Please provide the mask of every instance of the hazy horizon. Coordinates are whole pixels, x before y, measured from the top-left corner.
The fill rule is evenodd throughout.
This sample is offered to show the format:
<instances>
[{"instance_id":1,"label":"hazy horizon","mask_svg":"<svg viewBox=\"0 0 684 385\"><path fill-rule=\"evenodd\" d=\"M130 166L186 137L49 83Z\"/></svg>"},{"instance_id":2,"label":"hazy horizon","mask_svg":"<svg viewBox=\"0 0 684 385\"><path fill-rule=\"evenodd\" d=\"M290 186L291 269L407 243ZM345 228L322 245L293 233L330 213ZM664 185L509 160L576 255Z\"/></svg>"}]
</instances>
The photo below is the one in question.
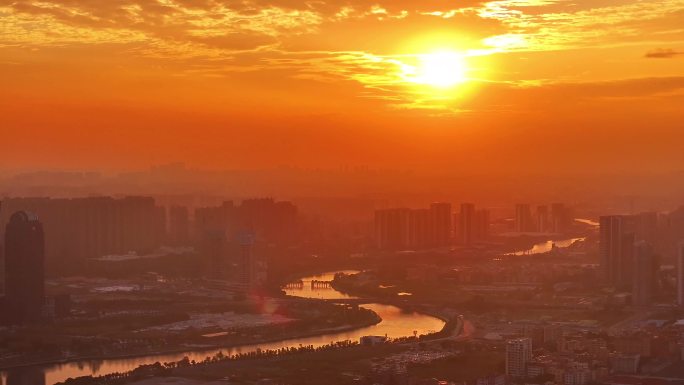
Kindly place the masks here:
<instances>
[{"instance_id":1,"label":"hazy horizon","mask_svg":"<svg viewBox=\"0 0 684 385\"><path fill-rule=\"evenodd\" d=\"M82 197L104 195L139 195L154 196L169 202L191 202L190 198L206 204L229 200L238 200L259 197L293 200L306 208L322 210L327 213L344 211L344 205L354 201L358 209L364 207L368 210L395 205L412 207L435 201L442 201L454 203L471 202L487 206L511 206L516 203L525 202L536 204L564 202L578 206L595 217L599 209L614 213L637 211L669 211L677 208L683 203L684 189L684 172L605 174L508 174L504 173L460 174L455 171L425 170L375 169L362 167L309 169L289 167L254 169L211 170L192 167L180 162L133 170L111 171L36 170L20 172L0 171L0 197ZM200 202L191 206L202 206Z\"/></svg>"}]
</instances>

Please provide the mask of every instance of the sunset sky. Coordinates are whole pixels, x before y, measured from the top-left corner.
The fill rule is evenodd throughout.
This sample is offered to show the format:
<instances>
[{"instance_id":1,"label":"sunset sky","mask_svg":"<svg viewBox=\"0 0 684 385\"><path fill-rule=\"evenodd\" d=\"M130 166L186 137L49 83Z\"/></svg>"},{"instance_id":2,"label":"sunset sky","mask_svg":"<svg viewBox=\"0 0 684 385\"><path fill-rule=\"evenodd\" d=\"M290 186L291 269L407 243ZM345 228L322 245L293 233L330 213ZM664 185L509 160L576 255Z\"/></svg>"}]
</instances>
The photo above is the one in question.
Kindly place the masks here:
<instances>
[{"instance_id":1,"label":"sunset sky","mask_svg":"<svg viewBox=\"0 0 684 385\"><path fill-rule=\"evenodd\" d=\"M500 1L450 0L242 0L0 0L0 168L128 169L175 161L206 168L313 167L365 166L383 168L441 168L477 172L530 170L544 172L621 172L683 169L684 161L684 0L504 0Z\"/></svg>"}]
</instances>

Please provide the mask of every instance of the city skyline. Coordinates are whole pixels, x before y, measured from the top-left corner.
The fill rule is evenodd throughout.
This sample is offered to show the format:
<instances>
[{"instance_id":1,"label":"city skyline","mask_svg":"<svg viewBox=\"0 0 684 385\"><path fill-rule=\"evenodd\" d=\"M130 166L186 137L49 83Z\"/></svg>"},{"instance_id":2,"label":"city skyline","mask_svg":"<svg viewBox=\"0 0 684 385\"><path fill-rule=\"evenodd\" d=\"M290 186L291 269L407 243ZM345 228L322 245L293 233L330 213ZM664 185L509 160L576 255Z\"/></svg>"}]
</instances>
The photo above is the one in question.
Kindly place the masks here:
<instances>
[{"instance_id":1,"label":"city skyline","mask_svg":"<svg viewBox=\"0 0 684 385\"><path fill-rule=\"evenodd\" d=\"M684 385L684 0L0 0L0 385L519 385Z\"/></svg>"}]
</instances>

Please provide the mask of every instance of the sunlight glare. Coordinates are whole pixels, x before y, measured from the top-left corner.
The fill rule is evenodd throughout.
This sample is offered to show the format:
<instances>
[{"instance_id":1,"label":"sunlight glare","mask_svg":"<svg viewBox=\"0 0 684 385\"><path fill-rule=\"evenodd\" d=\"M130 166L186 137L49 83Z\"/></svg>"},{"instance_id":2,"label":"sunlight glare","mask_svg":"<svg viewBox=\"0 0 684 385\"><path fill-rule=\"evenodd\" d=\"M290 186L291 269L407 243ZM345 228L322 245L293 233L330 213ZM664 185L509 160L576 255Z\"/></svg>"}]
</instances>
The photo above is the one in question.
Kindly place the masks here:
<instances>
[{"instance_id":1,"label":"sunlight glare","mask_svg":"<svg viewBox=\"0 0 684 385\"><path fill-rule=\"evenodd\" d=\"M418 62L416 66L406 65L403 70L405 79L410 82L440 88L449 88L466 81L466 77L467 67L463 56L455 52L444 51L434 53L417 55Z\"/></svg>"}]
</instances>

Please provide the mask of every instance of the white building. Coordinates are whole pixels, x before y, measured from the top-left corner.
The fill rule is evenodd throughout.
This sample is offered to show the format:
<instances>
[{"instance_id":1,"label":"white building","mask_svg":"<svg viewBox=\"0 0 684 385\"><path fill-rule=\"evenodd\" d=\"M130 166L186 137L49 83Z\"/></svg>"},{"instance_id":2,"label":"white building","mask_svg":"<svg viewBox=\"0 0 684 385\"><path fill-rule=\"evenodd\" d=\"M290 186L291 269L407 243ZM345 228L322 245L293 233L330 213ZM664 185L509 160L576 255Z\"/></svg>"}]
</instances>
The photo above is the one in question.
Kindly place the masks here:
<instances>
[{"instance_id":1,"label":"white building","mask_svg":"<svg viewBox=\"0 0 684 385\"><path fill-rule=\"evenodd\" d=\"M532 359L532 340L529 338L520 338L516 339L508 340L506 344L506 374L515 377L526 377L526 369L527 363Z\"/></svg>"}]
</instances>

